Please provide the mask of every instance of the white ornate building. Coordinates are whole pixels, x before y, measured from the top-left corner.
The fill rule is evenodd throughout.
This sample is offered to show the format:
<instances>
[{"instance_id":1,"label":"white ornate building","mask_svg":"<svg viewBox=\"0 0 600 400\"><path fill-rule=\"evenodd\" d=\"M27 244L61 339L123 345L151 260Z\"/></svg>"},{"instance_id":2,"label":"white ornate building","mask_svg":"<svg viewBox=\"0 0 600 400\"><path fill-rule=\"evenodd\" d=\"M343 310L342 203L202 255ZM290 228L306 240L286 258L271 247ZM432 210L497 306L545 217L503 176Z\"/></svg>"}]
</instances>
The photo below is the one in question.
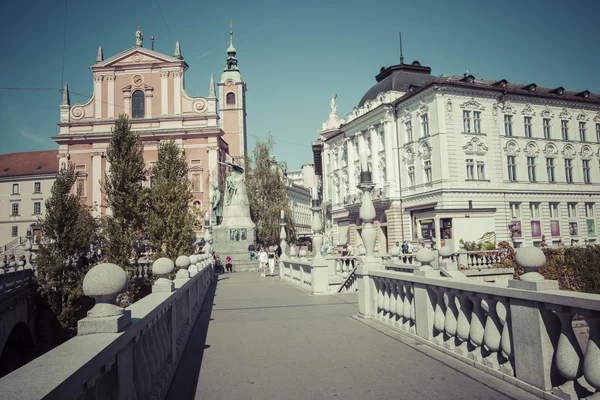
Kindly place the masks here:
<instances>
[{"instance_id":1,"label":"white ornate building","mask_svg":"<svg viewBox=\"0 0 600 400\"><path fill-rule=\"evenodd\" d=\"M383 253L395 241L439 238L437 246L447 244L457 249L459 240L476 240L493 231L497 240L511 240L515 246L540 244L544 236L549 245L598 242L597 226L600 197L600 96L587 91L579 92L548 88L475 78L471 75L433 77L428 69L415 62L383 68L376 78L377 82L343 121L336 116L334 105L328 120L319 131L322 145L323 195L331 223L334 243L358 244L361 222L358 218L361 192L356 187L359 181L359 157L367 157L375 184L374 195L377 213L378 249Z\"/></svg>"}]
</instances>

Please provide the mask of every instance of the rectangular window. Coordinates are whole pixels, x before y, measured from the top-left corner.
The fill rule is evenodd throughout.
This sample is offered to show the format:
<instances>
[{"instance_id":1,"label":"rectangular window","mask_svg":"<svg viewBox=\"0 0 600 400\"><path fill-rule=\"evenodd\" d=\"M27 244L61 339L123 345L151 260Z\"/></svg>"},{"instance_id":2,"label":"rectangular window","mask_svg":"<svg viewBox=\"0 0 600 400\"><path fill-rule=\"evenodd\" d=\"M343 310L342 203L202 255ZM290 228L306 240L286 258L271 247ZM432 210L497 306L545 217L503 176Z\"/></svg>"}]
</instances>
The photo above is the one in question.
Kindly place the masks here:
<instances>
[{"instance_id":1,"label":"rectangular window","mask_svg":"<svg viewBox=\"0 0 600 400\"><path fill-rule=\"evenodd\" d=\"M408 174L410 186L414 186L415 184L415 177L414 166L410 166L408 169Z\"/></svg>"},{"instance_id":2,"label":"rectangular window","mask_svg":"<svg viewBox=\"0 0 600 400\"><path fill-rule=\"evenodd\" d=\"M552 158L546 158L546 163L548 179L548 182L552 183L555 182L554 162L554 159Z\"/></svg>"},{"instance_id":3,"label":"rectangular window","mask_svg":"<svg viewBox=\"0 0 600 400\"><path fill-rule=\"evenodd\" d=\"M508 136L513 136L512 129L512 116L510 115L504 115L504 119L505 135Z\"/></svg>"},{"instance_id":4,"label":"rectangular window","mask_svg":"<svg viewBox=\"0 0 600 400\"><path fill-rule=\"evenodd\" d=\"M471 118L470 111L463 111L463 132L468 133L472 132L471 131Z\"/></svg>"},{"instance_id":5,"label":"rectangular window","mask_svg":"<svg viewBox=\"0 0 600 400\"><path fill-rule=\"evenodd\" d=\"M19 184L13 184L12 187L12 194L19 194Z\"/></svg>"},{"instance_id":6,"label":"rectangular window","mask_svg":"<svg viewBox=\"0 0 600 400\"><path fill-rule=\"evenodd\" d=\"M195 192L201 192L201 175L199 174L193 174L192 177L192 191Z\"/></svg>"},{"instance_id":7,"label":"rectangular window","mask_svg":"<svg viewBox=\"0 0 600 400\"><path fill-rule=\"evenodd\" d=\"M12 237L18 237L18 226L12 226Z\"/></svg>"},{"instance_id":8,"label":"rectangular window","mask_svg":"<svg viewBox=\"0 0 600 400\"><path fill-rule=\"evenodd\" d=\"M597 143L600 143L600 123L597 123L596 126L596 133Z\"/></svg>"},{"instance_id":9,"label":"rectangular window","mask_svg":"<svg viewBox=\"0 0 600 400\"><path fill-rule=\"evenodd\" d=\"M407 120L406 125L407 143L413 141L412 122Z\"/></svg>"},{"instance_id":10,"label":"rectangular window","mask_svg":"<svg viewBox=\"0 0 600 400\"><path fill-rule=\"evenodd\" d=\"M560 236L560 221L558 220L552 220L550 221L551 235L554 236Z\"/></svg>"},{"instance_id":11,"label":"rectangular window","mask_svg":"<svg viewBox=\"0 0 600 400\"><path fill-rule=\"evenodd\" d=\"M474 132L476 133L480 133L482 132L481 127L481 112L479 111L473 111L473 118Z\"/></svg>"},{"instance_id":12,"label":"rectangular window","mask_svg":"<svg viewBox=\"0 0 600 400\"><path fill-rule=\"evenodd\" d=\"M550 218L559 218L559 203L549 203Z\"/></svg>"},{"instance_id":13,"label":"rectangular window","mask_svg":"<svg viewBox=\"0 0 600 400\"><path fill-rule=\"evenodd\" d=\"M525 116L524 119L524 132L526 137L531 138L532 136L532 117L528 116Z\"/></svg>"},{"instance_id":14,"label":"rectangular window","mask_svg":"<svg viewBox=\"0 0 600 400\"><path fill-rule=\"evenodd\" d=\"M588 235L593 236L597 235L596 234L595 229L595 220L593 219L589 219L587 220L586 220Z\"/></svg>"},{"instance_id":15,"label":"rectangular window","mask_svg":"<svg viewBox=\"0 0 600 400\"><path fill-rule=\"evenodd\" d=\"M485 180L485 163L483 162L477 162L477 179L481 180Z\"/></svg>"},{"instance_id":16,"label":"rectangular window","mask_svg":"<svg viewBox=\"0 0 600 400\"><path fill-rule=\"evenodd\" d=\"M34 193L41 193L41 182L35 182L34 185Z\"/></svg>"},{"instance_id":17,"label":"rectangular window","mask_svg":"<svg viewBox=\"0 0 600 400\"><path fill-rule=\"evenodd\" d=\"M594 210L594 203L585 203L585 214L586 218L594 218L595 215Z\"/></svg>"},{"instance_id":18,"label":"rectangular window","mask_svg":"<svg viewBox=\"0 0 600 400\"><path fill-rule=\"evenodd\" d=\"M516 167L516 157L514 156L507 156L508 175L509 181L515 181L517 180Z\"/></svg>"},{"instance_id":19,"label":"rectangular window","mask_svg":"<svg viewBox=\"0 0 600 400\"><path fill-rule=\"evenodd\" d=\"M565 159L565 172L566 182L569 183L573 183L572 166L572 160L570 159Z\"/></svg>"},{"instance_id":20,"label":"rectangular window","mask_svg":"<svg viewBox=\"0 0 600 400\"><path fill-rule=\"evenodd\" d=\"M511 217L513 220L518 219L520 219L520 203L510 203Z\"/></svg>"},{"instance_id":21,"label":"rectangular window","mask_svg":"<svg viewBox=\"0 0 600 400\"><path fill-rule=\"evenodd\" d=\"M591 180L589 160L582 160L583 173L584 183L588 183L587 184L591 183Z\"/></svg>"},{"instance_id":22,"label":"rectangular window","mask_svg":"<svg viewBox=\"0 0 600 400\"><path fill-rule=\"evenodd\" d=\"M83 179L79 179L78 181L77 179L77 195L80 197L85 197L85 190L84 181Z\"/></svg>"},{"instance_id":23,"label":"rectangular window","mask_svg":"<svg viewBox=\"0 0 600 400\"><path fill-rule=\"evenodd\" d=\"M34 205L34 214L36 215L41 214L41 203L39 202L35 202Z\"/></svg>"},{"instance_id":24,"label":"rectangular window","mask_svg":"<svg viewBox=\"0 0 600 400\"><path fill-rule=\"evenodd\" d=\"M562 139L565 140L569 140L568 123L568 121L566 120L561 120L561 127Z\"/></svg>"},{"instance_id":25,"label":"rectangular window","mask_svg":"<svg viewBox=\"0 0 600 400\"><path fill-rule=\"evenodd\" d=\"M192 159L190 162L191 165L194 166L201 166L202 164L202 159Z\"/></svg>"},{"instance_id":26,"label":"rectangular window","mask_svg":"<svg viewBox=\"0 0 600 400\"><path fill-rule=\"evenodd\" d=\"M540 237L542 236L541 231L541 223L539 220L533 221L533 220L530 222L531 226L532 237Z\"/></svg>"},{"instance_id":27,"label":"rectangular window","mask_svg":"<svg viewBox=\"0 0 600 400\"><path fill-rule=\"evenodd\" d=\"M535 161L535 157L531 157L527 156L527 161L528 177L530 182L536 182L536 178Z\"/></svg>"},{"instance_id":28,"label":"rectangular window","mask_svg":"<svg viewBox=\"0 0 600 400\"><path fill-rule=\"evenodd\" d=\"M12 216L18 216L19 214L19 203L15 203L17 202L13 203L12 204Z\"/></svg>"},{"instance_id":29,"label":"rectangular window","mask_svg":"<svg viewBox=\"0 0 600 400\"><path fill-rule=\"evenodd\" d=\"M475 167L474 160L472 159L467 159L466 161L467 175L467 179L472 180L474 179L474 165Z\"/></svg>"},{"instance_id":30,"label":"rectangular window","mask_svg":"<svg viewBox=\"0 0 600 400\"><path fill-rule=\"evenodd\" d=\"M530 203L530 207L531 219L539 219L540 217L540 203Z\"/></svg>"},{"instance_id":31,"label":"rectangular window","mask_svg":"<svg viewBox=\"0 0 600 400\"><path fill-rule=\"evenodd\" d=\"M577 218L577 203L568 203L568 218Z\"/></svg>"},{"instance_id":32,"label":"rectangular window","mask_svg":"<svg viewBox=\"0 0 600 400\"><path fill-rule=\"evenodd\" d=\"M550 119L546 118L544 118L543 121L543 129L544 137L545 139L549 139L551 138L551 134Z\"/></svg>"},{"instance_id":33,"label":"rectangular window","mask_svg":"<svg viewBox=\"0 0 600 400\"><path fill-rule=\"evenodd\" d=\"M424 168L425 175L426 179L426 183L431 183L432 181L432 176L431 161L425 161Z\"/></svg>"},{"instance_id":34,"label":"rectangular window","mask_svg":"<svg viewBox=\"0 0 600 400\"><path fill-rule=\"evenodd\" d=\"M586 142L586 123L584 122L579 122L579 127L580 141L582 142Z\"/></svg>"},{"instance_id":35,"label":"rectangular window","mask_svg":"<svg viewBox=\"0 0 600 400\"><path fill-rule=\"evenodd\" d=\"M428 137L429 135L428 116L428 114L426 113L421 116L421 120L423 135L424 137Z\"/></svg>"}]
</instances>

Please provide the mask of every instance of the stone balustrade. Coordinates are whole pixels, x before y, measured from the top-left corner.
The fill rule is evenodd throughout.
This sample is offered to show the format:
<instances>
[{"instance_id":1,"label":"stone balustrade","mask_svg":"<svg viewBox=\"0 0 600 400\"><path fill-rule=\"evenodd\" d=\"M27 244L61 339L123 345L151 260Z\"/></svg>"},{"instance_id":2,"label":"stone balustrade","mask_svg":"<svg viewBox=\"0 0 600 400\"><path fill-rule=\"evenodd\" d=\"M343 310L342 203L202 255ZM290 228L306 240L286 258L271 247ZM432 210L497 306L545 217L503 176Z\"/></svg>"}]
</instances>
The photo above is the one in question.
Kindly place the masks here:
<instances>
[{"instance_id":1,"label":"stone balustrade","mask_svg":"<svg viewBox=\"0 0 600 400\"><path fill-rule=\"evenodd\" d=\"M0 398L20 399L128 399L165 398L179 361L205 297L214 279L214 258L208 255L177 258L179 269L175 283L168 278L168 274L173 271L174 264L171 260L159 259L153 265L155 274L160 275L153 288L152 293L123 310L114 304L117 294L126 288L127 276L121 268L113 264L100 264L91 269L84 279L84 294L95 298L96 304L87 317L79 321L77 336L8 375L0 379Z\"/></svg>"},{"instance_id":2,"label":"stone balustrade","mask_svg":"<svg viewBox=\"0 0 600 400\"><path fill-rule=\"evenodd\" d=\"M560 398L574 399L600 395L600 295L560 291L555 281L546 281L535 271L546 262L539 248L523 248L517 255L517 262L528 272L521 279L499 284L488 284L470 280L443 277L429 266L433 256L412 273L392 271L382 268L359 268L359 316L370 319L417 339L441 351L545 398L551 394ZM572 325L584 319L589 327L589 339L580 346Z\"/></svg>"},{"instance_id":3,"label":"stone balustrade","mask_svg":"<svg viewBox=\"0 0 600 400\"><path fill-rule=\"evenodd\" d=\"M24 289L34 285L34 271L31 269L23 269L17 270L11 269L10 272L4 272L4 270L0 269L0 292L0 301L4 298Z\"/></svg>"}]
</instances>

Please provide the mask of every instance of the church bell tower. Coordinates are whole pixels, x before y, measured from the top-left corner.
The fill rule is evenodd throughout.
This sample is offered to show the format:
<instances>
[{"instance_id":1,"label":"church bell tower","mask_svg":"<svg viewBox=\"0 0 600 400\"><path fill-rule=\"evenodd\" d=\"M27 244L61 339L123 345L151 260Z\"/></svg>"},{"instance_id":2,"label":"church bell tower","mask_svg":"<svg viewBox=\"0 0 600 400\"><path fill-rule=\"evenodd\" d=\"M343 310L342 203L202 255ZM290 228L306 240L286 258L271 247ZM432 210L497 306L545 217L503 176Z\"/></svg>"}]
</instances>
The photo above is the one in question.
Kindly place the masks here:
<instances>
[{"instance_id":1,"label":"church bell tower","mask_svg":"<svg viewBox=\"0 0 600 400\"><path fill-rule=\"evenodd\" d=\"M229 153L237 163L243 165L247 152L246 111L246 84L242 79L238 66L238 62L236 58L236 50L233 45L233 37L232 24L230 24L230 42L227 52L226 66L221 76L220 82L218 83L219 91L219 111L221 122L221 129L225 132L224 139L229 144Z\"/></svg>"}]
</instances>

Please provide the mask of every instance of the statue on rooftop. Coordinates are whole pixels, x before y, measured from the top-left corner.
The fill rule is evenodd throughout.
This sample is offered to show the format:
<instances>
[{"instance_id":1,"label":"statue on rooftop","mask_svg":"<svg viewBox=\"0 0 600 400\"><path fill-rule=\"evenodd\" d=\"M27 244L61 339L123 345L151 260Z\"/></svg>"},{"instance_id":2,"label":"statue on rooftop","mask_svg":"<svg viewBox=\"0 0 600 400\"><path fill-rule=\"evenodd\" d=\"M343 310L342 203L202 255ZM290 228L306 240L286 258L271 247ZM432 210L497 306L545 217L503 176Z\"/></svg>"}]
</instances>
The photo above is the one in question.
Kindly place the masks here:
<instances>
[{"instance_id":1,"label":"statue on rooftop","mask_svg":"<svg viewBox=\"0 0 600 400\"><path fill-rule=\"evenodd\" d=\"M332 114L337 114L337 110L336 101L337 94L336 94L332 96L330 101L331 113Z\"/></svg>"},{"instance_id":2,"label":"statue on rooftop","mask_svg":"<svg viewBox=\"0 0 600 400\"><path fill-rule=\"evenodd\" d=\"M139 25L138 28L135 34L136 38L136 46L141 47L143 47L143 34L141 30Z\"/></svg>"}]
</instances>

